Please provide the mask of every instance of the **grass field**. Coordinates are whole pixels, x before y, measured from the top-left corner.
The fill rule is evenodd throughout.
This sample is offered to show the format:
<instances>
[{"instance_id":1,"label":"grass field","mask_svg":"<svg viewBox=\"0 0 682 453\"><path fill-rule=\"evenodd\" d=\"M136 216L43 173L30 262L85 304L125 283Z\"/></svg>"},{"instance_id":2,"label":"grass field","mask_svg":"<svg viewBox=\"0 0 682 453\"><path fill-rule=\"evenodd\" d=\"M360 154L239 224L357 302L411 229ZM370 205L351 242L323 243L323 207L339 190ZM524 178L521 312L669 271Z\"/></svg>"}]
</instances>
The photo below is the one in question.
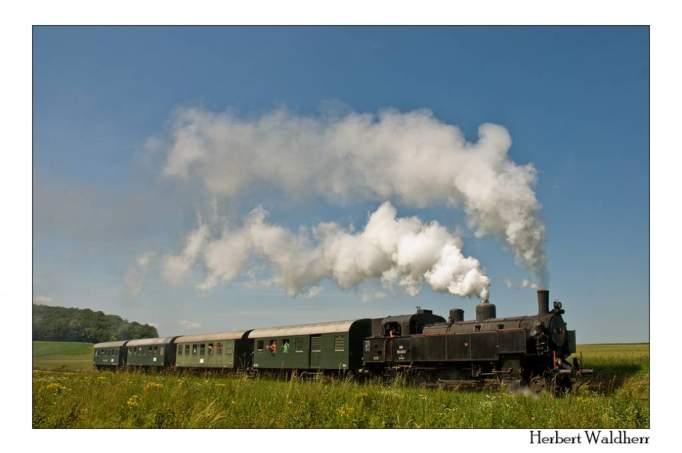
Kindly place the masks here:
<instances>
[{"instance_id":1,"label":"grass field","mask_svg":"<svg viewBox=\"0 0 682 453\"><path fill-rule=\"evenodd\" d=\"M64 342L39 341L33 341L33 369L46 370L81 370L90 369L92 365L92 343Z\"/></svg>"},{"instance_id":2,"label":"grass field","mask_svg":"<svg viewBox=\"0 0 682 453\"><path fill-rule=\"evenodd\" d=\"M589 383L570 396L558 398L546 394L538 395L500 391L456 391L405 386L398 382L390 385L364 384L346 380L329 382L292 380L287 381L264 378L253 379L237 376L215 376L97 372L83 369L81 362L86 355L76 347L68 353L60 346L41 345L38 349L34 346L34 364L59 368L57 357L66 357L65 367L72 363L76 372L34 370L33 375L33 427L78 427L269 428L527 428L649 428L649 344L595 345L578 346L586 366L594 368L597 374Z\"/></svg>"}]
</instances>

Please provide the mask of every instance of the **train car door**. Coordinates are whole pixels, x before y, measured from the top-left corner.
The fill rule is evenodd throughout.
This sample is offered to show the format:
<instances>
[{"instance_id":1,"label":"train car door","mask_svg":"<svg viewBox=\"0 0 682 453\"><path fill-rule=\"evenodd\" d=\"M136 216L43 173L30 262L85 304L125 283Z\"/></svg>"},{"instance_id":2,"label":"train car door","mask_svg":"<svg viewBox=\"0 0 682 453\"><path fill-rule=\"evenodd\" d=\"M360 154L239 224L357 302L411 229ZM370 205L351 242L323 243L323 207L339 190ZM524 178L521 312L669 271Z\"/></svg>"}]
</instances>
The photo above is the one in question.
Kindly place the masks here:
<instances>
[{"instance_id":1,"label":"train car door","mask_svg":"<svg viewBox=\"0 0 682 453\"><path fill-rule=\"evenodd\" d=\"M394 360L394 354L395 342L393 337L387 337L385 343L385 352L384 354L386 363L387 362L393 362Z\"/></svg>"},{"instance_id":2,"label":"train car door","mask_svg":"<svg viewBox=\"0 0 682 453\"><path fill-rule=\"evenodd\" d=\"M321 344L321 335L312 335L310 339L310 369L320 369Z\"/></svg>"}]
</instances>

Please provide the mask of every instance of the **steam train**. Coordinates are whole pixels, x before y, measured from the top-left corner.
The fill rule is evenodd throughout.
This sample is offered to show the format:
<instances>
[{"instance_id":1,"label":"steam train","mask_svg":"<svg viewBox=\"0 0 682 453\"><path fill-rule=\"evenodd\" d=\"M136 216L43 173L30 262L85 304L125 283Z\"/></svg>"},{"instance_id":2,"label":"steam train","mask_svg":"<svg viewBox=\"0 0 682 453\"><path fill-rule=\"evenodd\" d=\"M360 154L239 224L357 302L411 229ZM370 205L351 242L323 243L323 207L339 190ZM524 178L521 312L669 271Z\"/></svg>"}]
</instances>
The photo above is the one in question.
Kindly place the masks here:
<instances>
[{"instance_id":1,"label":"steam train","mask_svg":"<svg viewBox=\"0 0 682 453\"><path fill-rule=\"evenodd\" d=\"M487 300L476 306L475 320L464 320L463 309L451 309L447 320L429 310L418 308L415 313L374 319L367 318L344 321L263 328L203 335L181 336L100 343L94 346L93 363L98 369L125 368L130 369L209 370L242 371L252 374L266 373L339 374L361 377L391 377L401 375L418 381L439 383L457 381L481 382L490 380L513 383L539 391L550 389L556 392L567 392L579 377L592 371L583 369L579 359L567 360L576 350L575 331L567 329L561 302L555 301L549 310L549 291L537 290L538 312L532 315L496 318L496 306Z\"/></svg>"}]
</instances>

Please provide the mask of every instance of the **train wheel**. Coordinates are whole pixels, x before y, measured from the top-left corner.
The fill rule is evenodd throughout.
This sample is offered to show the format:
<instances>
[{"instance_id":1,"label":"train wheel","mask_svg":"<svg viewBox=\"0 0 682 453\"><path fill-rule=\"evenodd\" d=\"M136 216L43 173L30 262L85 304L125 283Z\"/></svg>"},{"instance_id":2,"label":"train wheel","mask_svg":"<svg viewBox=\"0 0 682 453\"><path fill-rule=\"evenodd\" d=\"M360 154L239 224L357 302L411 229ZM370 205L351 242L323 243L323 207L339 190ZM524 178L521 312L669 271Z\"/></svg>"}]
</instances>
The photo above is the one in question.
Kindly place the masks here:
<instances>
[{"instance_id":1,"label":"train wheel","mask_svg":"<svg viewBox=\"0 0 682 453\"><path fill-rule=\"evenodd\" d=\"M572 389L572 382L570 376L560 375L554 378L553 386L554 394L557 396L565 395L570 393Z\"/></svg>"},{"instance_id":2,"label":"train wheel","mask_svg":"<svg viewBox=\"0 0 682 453\"><path fill-rule=\"evenodd\" d=\"M538 394L547 391L548 387L548 383L545 377L540 375L536 375L531 378L528 384L529 389L533 392Z\"/></svg>"}]
</instances>

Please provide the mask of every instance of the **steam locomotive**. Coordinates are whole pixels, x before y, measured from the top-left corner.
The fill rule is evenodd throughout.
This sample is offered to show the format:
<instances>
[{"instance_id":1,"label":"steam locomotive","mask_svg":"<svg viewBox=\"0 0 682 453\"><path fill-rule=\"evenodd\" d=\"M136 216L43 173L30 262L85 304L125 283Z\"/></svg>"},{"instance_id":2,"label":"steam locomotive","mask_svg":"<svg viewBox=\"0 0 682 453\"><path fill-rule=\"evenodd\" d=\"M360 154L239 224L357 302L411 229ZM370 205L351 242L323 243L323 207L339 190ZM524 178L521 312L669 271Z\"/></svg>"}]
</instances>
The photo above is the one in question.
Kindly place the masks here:
<instances>
[{"instance_id":1,"label":"steam locomotive","mask_svg":"<svg viewBox=\"0 0 682 453\"><path fill-rule=\"evenodd\" d=\"M383 335L367 338L364 343L364 372L371 374L384 372L386 367L417 373L427 379L435 380L492 378L520 383L538 391L551 387L557 391L568 391L576 378L592 371L584 369L577 356L570 363L568 359L576 350L575 330L568 330L562 315L564 311L561 302L556 300L549 311L549 290L537 290L538 314L524 316L497 318L495 305L486 301L476 306L476 319L465 321L462 309L451 309L447 321L428 310L418 310L416 314L384 318L381 324Z\"/></svg>"},{"instance_id":2,"label":"steam locomotive","mask_svg":"<svg viewBox=\"0 0 682 453\"><path fill-rule=\"evenodd\" d=\"M417 313L373 319L361 319L235 331L204 335L180 336L101 343L94 345L93 364L100 369L111 368L244 371L250 374L296 372L304 375L329 373L367 377L375 376L388 377L402 375L420 382L489 381L516 383L536 391L551 389L556 392L567 392L579 377L592 371L583 369L579 359L567 360L576 350L575 331L567 329L561 302L555 301L550 311L548 290L537 290L538 313L533 315L497 318L495 305L487 300L476 306L476 319L465 321L463 309L451 309L447 320L429 310L418 308Z\"/></svg>"}]
</instances>

